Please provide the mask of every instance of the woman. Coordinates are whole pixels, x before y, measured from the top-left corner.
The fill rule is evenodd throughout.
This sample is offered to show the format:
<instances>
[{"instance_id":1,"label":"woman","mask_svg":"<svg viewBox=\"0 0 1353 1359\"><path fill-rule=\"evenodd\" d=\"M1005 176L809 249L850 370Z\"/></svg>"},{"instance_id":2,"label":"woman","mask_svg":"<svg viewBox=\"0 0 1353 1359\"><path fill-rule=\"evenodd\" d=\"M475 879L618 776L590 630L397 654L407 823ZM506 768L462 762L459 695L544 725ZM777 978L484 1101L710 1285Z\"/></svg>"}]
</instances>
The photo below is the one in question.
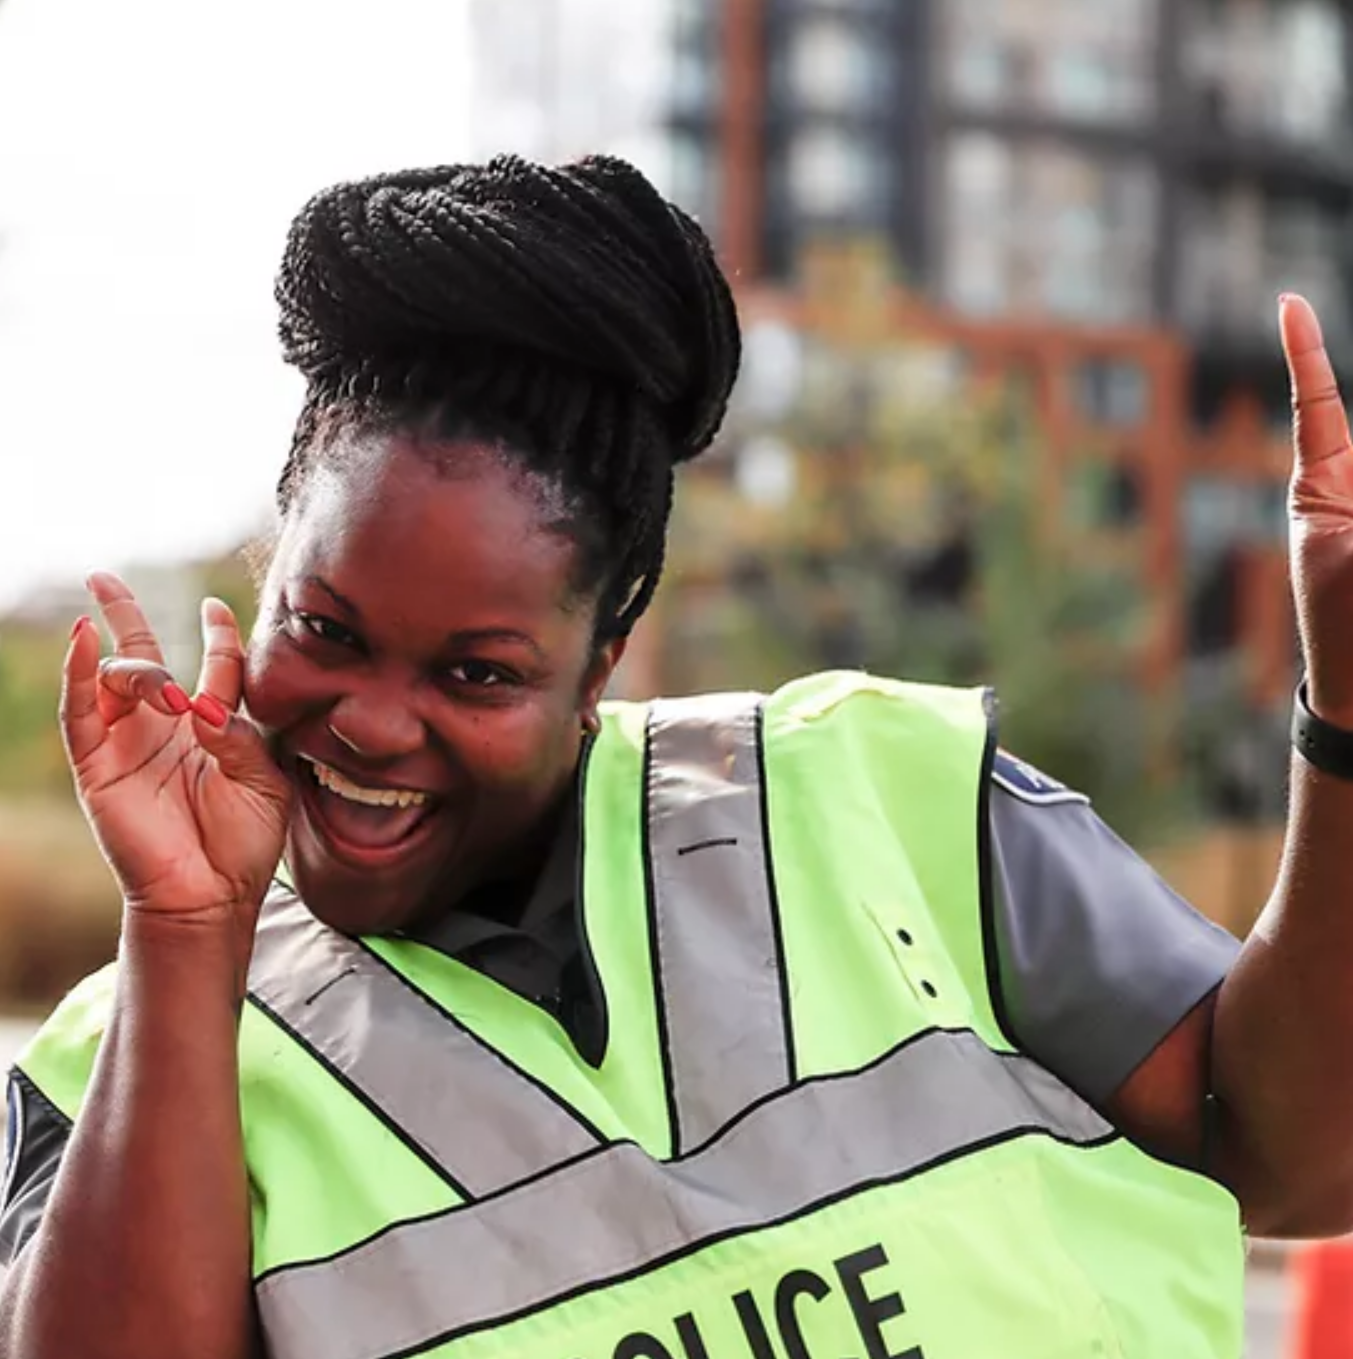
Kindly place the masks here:
<instances>
[{"instance_id":1,"label":"woman","mask_svg":"<svg viewBox=\"0 0 1353 1359\"><path fill-rule=\"evenodd\" d=\"M996 751L985 697L846 675L811 676L775 694L602 706L603 691L660 576L674 467L712 441L738 367L738 329L730 294L700 230L622 162L596 158L556 170L506 159L342 185L317 196L295 220L279 281L284 347L309 389L279 489L280 522L247 651L225 606L204 604L205 662L193 697L175 684L135 599L108 574L90 582L116 646L107 661L88 619L75 625L61 715L79 797L125 899L120 960L64 1001L13 1073L0 1356L381 1359L494 1352L554 1359L890 1356L1238 1354L1242 1214L1256 1232L1322 1232L1353 1226L1353 1095L1335 1057L1353 1032L1341 845L1353 812L1336 726L1353 729L1353 677L1339 616L1350 587L1346 434L1312 312L1295 300L1282 313L1299 405L1295 572L1314 710L1297 763L1287 865L1262 926L1243 952L1179 903L1071 792Z\"/></svg>"}]
</instances>

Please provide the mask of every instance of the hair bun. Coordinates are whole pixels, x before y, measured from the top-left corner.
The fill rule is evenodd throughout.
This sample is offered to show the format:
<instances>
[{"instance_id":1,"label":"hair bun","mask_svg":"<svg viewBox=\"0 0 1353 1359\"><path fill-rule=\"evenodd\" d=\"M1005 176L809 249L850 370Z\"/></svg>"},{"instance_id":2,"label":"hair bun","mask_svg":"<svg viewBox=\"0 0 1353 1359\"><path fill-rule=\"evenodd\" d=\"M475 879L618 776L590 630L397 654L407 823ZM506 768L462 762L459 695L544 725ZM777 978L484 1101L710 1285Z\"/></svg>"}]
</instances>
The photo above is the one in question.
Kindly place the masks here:
<instances>
[{"instance_id":1,"label":"hair bun","mask_svg":"<svg viewBox=\"0 0 1353 1359\"><path fill-rule=\"evenodd\" d=\"M703 231L687 214L665 201L641 173L623 160L597 156L552 169L503 155L483 165L459 165L391 174L334 186L313 197L293 223L277 287L285 356L315 384L357 367L486 349L583 369L647 397L672 435L674 462L694 456L710 444L721 423L741 356L734 300Z\"/></svg>"}]
</instances>

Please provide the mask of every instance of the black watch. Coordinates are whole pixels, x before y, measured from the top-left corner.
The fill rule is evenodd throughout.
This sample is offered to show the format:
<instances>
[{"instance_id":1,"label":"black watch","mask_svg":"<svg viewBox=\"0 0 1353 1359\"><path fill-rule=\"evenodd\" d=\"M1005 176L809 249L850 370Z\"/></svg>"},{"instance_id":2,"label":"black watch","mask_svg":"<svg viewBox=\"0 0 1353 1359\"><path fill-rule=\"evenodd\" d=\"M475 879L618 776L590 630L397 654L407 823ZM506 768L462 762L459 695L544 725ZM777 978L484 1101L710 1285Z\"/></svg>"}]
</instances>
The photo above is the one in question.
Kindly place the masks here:
<instances>
[{"instance_id":1,"label":"black watch","mask_svg":"<svg viewBox=\"0 0 1353 1359\"><path fill-rule=\"evenodd\" d=\"M1303 679L1296 692L1291 733L1292 745L1310 765L1324 773L1353 782L1353 732L1327 723L1312 712L1309 705L1307 681Z\"/></svg>"}]
</instances>

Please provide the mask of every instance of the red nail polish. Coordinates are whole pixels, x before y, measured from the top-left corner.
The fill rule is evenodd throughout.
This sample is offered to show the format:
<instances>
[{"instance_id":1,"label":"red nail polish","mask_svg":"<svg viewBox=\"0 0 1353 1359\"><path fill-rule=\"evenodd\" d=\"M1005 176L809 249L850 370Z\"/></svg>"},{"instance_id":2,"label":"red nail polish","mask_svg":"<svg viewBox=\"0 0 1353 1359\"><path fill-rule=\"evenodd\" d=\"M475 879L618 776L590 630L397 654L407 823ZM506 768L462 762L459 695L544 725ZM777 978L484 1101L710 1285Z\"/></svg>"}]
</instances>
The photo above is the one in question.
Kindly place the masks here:
<instances>
[{"instance_id":1,"label":"red nail polish","mask_svg":"<svg viewBox=\"0 0 1353 1359\"><path fill-rule=\"evenodd\" d=\"M224 728L229 720L229 713L225 706L212 696L208 694L198 694L192 701L192 706L197 715L210 725L219 729Z\"/></svg>"},{"instance_id":2,"label":"red nail polish","mask_svg":"<svg viewBox=\"0 0 1353 1359\"><path fill-rule=\"evenodd\" d=\"M77 619L72 627L70 635L72 641L78 636L85 625L91 622L89 615L82 615Z\"/></svg>"},{"instance_id":3,"label":"red nail polish","mask_svg":"<svg viewBox=\"0 0 1353 1359\"><path fill-rule=\"evenodd\" d=\"M183 715L192 710L193 704L186 692L177 683L169 682L163 688L162 692L168 706L175 715Z\"/></svg>"}]
</instances>

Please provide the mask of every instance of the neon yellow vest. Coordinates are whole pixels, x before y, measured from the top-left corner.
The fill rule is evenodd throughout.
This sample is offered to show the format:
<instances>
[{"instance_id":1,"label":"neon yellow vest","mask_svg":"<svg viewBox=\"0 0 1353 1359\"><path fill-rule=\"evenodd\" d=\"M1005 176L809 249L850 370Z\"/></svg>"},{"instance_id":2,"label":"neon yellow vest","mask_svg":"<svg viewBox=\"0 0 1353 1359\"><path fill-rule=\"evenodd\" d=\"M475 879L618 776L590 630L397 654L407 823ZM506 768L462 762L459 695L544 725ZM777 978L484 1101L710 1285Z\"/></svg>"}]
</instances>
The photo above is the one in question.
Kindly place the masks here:
<instances>
[{"instance_id":1,"label":"neon yellow vest","mask_svg":"<svg viewBox=\"0 0 1353 1359\"><path fill-rule=\"evenodd\" d=\"M998 1019L985 882L987 764L993 748L984 695L829 673L795 683L764 700L743 694L610 708L584 774L582 912L587 950L606 1008L607 1048L593 1068L546 1012L442 954L407 941L342 939L279 891L264 912L240 1037L242 1105L253 1194L256 1293L273 1359L382 1359L418 1355L528 1359L1160 1359L1223 1359L1241 1354L1242 1240L1235 1201L1211 1181L1158 1162L1125 1141L1063 1084L1014 1050ZM67 1115L76 1115L111 998L108 971L77 988L21 1060L22 1069Z\"/></svg>"}]
</instances>

